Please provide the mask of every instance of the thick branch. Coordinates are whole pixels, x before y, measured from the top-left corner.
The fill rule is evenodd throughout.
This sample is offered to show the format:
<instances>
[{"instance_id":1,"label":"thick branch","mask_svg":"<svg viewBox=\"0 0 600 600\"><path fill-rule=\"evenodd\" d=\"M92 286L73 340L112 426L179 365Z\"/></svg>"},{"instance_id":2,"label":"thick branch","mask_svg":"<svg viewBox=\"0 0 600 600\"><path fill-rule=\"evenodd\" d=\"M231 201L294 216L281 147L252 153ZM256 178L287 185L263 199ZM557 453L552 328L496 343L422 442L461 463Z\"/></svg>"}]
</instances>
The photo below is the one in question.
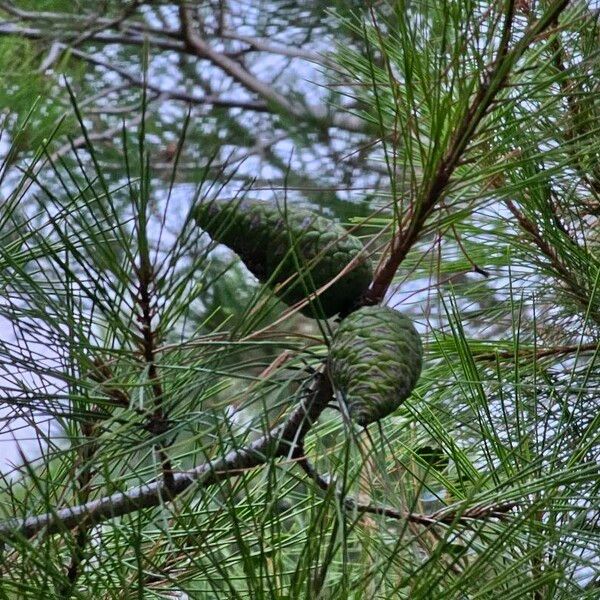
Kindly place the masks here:
<instances>
[{"instance_id":1,"label":"thick branch","mask_svg":"<svg viewBox=\"0 0 600 600\"><path fill-rule=\"evenodd\" d=\"M178 52L184 52L185 48L184 44L180 42L168 39L163 39L159 37L140 34L114 33L101 31L94 34L86 41L91 41L104 44L118 44L139 46L142 47L148 45L165 50L170 50ZM24 27L17 26L11 23L0 23L0 35L7 35L36 40L46 40L49 38L56 37L55 33L62 33L66 39L64 43L74 36L61 32L54 32L51 30L44 30L40 28Z\"/></svg>"},{"instance_id":2,"label":"thick branch","mask_svg":"<svg viewBox=\"0 0 600 600\"><path fill-rule=\"evenodd\" d=\"M172 499L194 485L205 487L237 475L244 471L263 465L270 459L292 455L332 398L332 390L328 378L322 374L316 377L314 386L308 397L301 401L284 423L246 447L231 451L224 456L202 464L191 470L174 474L172 483L169 487L162 481L145 484L78 506L59 509L42 515L21 519L15 518L0 523L0 539L8 539L20 536L30 537L42 531L47 534L68 530L83 524L89 526L142 509L159 506Z\"/></svg>"},{"instance_id":3,"label":"thick branch","mask_svg":"<svg viewBox=\"0 0 600 600\"><path fill-rule=\"evenodd\" d=\"M297 113L294 105L268 85L258 79L237 62L215 50L204 40L195 33L189 12L182 1L179 10L182 31L186 47L191 50L199 57L208 59L234 79L271 103L292 114Z\"/></svg>"}]
</instances>

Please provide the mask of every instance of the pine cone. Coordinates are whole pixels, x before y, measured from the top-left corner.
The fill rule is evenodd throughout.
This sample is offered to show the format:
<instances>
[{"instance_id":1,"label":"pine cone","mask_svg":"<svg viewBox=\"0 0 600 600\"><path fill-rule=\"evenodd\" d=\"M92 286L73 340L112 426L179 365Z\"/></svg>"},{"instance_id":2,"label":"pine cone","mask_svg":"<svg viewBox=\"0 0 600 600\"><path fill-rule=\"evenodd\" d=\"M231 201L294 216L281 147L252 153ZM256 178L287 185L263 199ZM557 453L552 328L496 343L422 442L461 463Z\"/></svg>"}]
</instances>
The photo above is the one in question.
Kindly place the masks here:
<instances>
[{"instance_id":1,"label":"pine cone","mask_svg":"<svg viewBox=\"0 0 600 600\"><path fill-rule=\"evenodd\" d=\"M273 203L249 200L227 202L216 201L199 205L195 214L197 222L214 240L224 244L236 252L251 272L262 282L268 282L274 286L292 278L282 289L277 289L278 296L288 304L296 303L337 276L346 265L363 251L363 245L357 238L351 235L340 225L308 210L290 207L279 207ZM314 307L309 304L301 310L310 317L320 313L319 305L327 318L341 312L350 311L360 296L367 290L372 278L372 267L368 257L362 257L352 269L318 297Z\"/></svg>"},{"instance_id":2,"label":"pine cone","mask_svg":"<svg viewBox=\"0 0 600 600\"><path fill-rule=\"evenodd\" d=\"M352 313L342 321L334 336L330 349L329 360L329 370L334 387L342 394L352 418L359 424L365 426L394 412L410 394L420 375L422 364L422 346L420 337L409 318L388 307L372 306L362 308Z\"/></svg>"}]
</instances>

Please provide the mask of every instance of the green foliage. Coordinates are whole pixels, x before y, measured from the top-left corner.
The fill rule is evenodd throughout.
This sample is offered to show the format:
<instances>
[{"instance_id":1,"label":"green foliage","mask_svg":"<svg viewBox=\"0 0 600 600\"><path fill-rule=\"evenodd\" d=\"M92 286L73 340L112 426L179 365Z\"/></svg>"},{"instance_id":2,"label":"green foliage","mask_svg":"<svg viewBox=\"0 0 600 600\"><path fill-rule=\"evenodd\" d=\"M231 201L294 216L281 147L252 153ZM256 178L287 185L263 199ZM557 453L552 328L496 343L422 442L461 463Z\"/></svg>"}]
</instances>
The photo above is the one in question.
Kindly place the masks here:
<instances>
[{"instance_id":1,"label":"green foliage","mask_svg":"<svg viewBox=\"0 0 600 600\"><path fill-rule=\"evenodd\" d=\"M79 101L64 107L86 141L85 152L54 158L35 134L26 156L15 152L1 170L0 250L0 392L5 430L21 438L23 449L6 468L0 489L0 596L7 598L166 598L170 596L246 598L595 599L599 585L598 482L599 425L598 220L597 17L580 4L540 3L406 2L398 0L343 22L338 82L381 141L368 141L381 176L367 203L342 203L347 221L359 220L371 254L382 259L374 279L381 282L392 257L400 257L382 307L356 310L338 324L304 318L249 282L237 261L198 233L197 207L250 190L216 162L194 169L195 196L179 160L211 152L220 135L211 119L182 119L171 126L178 143L167 169L153 167L161 119L141 109L134 124L104 115L99 119L117 129L101 142L88 129L95 124ZM310 397L330 351L335 360L338 345L356 355L344 368L370 364L364 382L380 383L381 355L391 383L407 349L384 346L381 328L414 336L408 317L423 331L424 369L410 396L378 423L364 428L329 408L308 424L302 448L287 447L279 436L258 451L253 445ZM184 492L172 498L168 487L146 504L104 518L19 536L6 523L80 506L208 464ZM277 257L299 279L319 285L303 259L294 219L281 226L294 267ZM229 476L209 484L210 460L239 455L263 463L233 463ZM19 114L27 114L26 91L46 82L15 75ZM299 136L312 127L289 116L276 120ZM241 237L246 231L232 211L219 224ZM7 58L22 43L5 39ZM58 2L27 5L60 11ZM131 110L129 95L113 108ZM279 216L297 210L292 197ZM304 147L326 136L320 128ZM267 227L262 233L270 244L276 233ZM268 452L282 444L284 449L275 460ZM300 19L304 13L296 3L289 10ZM136 64L138 52L120 53ZM381 344L377 356L360 354Z\"/></svg>"}]
</instances>

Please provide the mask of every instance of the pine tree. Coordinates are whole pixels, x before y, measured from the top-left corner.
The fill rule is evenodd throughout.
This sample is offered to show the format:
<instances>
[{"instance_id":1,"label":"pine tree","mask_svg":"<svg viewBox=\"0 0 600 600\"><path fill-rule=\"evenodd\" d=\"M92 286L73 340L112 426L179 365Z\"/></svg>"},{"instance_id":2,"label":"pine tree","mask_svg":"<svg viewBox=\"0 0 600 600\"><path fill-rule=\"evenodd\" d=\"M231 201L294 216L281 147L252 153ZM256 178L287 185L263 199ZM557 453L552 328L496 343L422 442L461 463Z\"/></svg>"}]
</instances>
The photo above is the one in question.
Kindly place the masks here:
<instances>
[{"instance_id":1,"label":"pine tree","mask_svg":"<svg viewBox=\"0 0 600 600\"><path fill-rule=\"evenodd\" d=\"M0 176L0 386L4 448L23 448L4 464L0 499L0 590L4 598L168 598L596 598L598 587L598 419L600 331L598 13L583 3L564 1L481 3L465 0L338 5L337 13L295 3L256 3L256 13L223 3L106 3L80 12L58 0L44 4L0 2L1 62L12 66L13 100L7 85L0 98L10 112L4 122L7 147ZM248 196L314 212L356 238L374 266L371 283L348 309L329 316L284 303L273 280L255 280L240 258L196 223L199 207L217 202L240 203ZM353 420L351 395L332 369L335 360L357 360L351 338L336 351L336 332L351 332L362 311L390 312L390 322L412 320L422 341L423 367L412 391L375 419ZM325 94L318 103L289 89L271 70L261 82L255 51L322 61ZM174 91L159 89L156 56L178 56L182 81L206 84L185 93L194 108L169 123ZM379 326L357 328L390 363L390 347L377 336ZM215 73L227 73L238 96L220 95ZM296 260L297 278L310 283L311 264ZM99 71L120 75L111 93ZM238 159L258 154L263 161L241 167ZM310 32L300 50L294 42L299 31ZM28 107L25 99L32 88L42 95ZM269 182L256 165L277 171ZM253 232L232 221L240 238ZM265 36L245 36L242 24ZM298 84L291 65L281 72ZM293 236L288 250L301 257ZM378 361L368 359L376 382ZM287 158L275 150L285 140ZM259 135L273 133L266 147ZM371 400L361 386L360 402Z\"/></svg>"}]
</instances>

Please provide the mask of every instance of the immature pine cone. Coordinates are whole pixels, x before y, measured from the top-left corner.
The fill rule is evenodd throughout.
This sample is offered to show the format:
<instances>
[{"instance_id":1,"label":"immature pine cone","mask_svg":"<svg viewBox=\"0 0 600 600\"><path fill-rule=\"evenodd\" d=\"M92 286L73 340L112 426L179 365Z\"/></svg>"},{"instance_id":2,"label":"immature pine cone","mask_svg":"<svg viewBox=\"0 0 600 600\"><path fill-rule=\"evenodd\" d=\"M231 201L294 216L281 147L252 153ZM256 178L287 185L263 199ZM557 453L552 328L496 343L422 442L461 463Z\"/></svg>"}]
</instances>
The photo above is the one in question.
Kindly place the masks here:
<instances>
[{"instance_id":1,"label":"immature pine cone","mask_svg":"<svg viewBox=\"0 0 600 600\"><path fill-rule=\"evenodd\" d=\"M249 270L262 282L268 282L274 286L292 278L284 287L275 290L279 297L288 304L294 304L333 279L352 260L359 256L364 249L360 240L350 234L339 224L307 210L260 201L249 200L235 201L228 202L214 201L199 205L195 214L197 222L214 240L226 245L238 254ZM301 311L308 316L320 315L319 305L325 317L349 311L369 286L373 276L371 261L362 254L357 264L328 289L318 296L318 300L304 307Z\"/></svg>"},{"instance_id":2,"label":"immature pine cone","mask_svg":"<svg viewBox=\"0 0 600 600\"><path fill-rule=\"evenodd\" d=\"M394 412L410 394L420 375L422 364L422 346L420 337L409 318L390 308L379 306L362 307L348 316L341 323L333 338L329 356L329 371L335 389L342 393L351 417L359 424L365 426Z\"/></svg>"}]
</instances>

